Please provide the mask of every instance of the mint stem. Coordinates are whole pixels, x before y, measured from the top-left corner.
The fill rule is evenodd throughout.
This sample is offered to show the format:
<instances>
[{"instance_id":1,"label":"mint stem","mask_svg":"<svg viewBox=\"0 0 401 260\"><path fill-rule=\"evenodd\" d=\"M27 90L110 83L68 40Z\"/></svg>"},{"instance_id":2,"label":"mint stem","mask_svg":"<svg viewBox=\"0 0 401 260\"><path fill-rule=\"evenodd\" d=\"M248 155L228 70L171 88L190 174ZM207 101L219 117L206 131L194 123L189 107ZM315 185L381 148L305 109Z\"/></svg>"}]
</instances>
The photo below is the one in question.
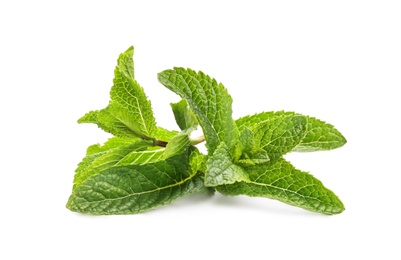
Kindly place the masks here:
<instances>
[{"instance_id":1,"label":"mint stem","mask_svg":"<svg viewBox=\"0 0 401 260\"><path fill-rule=\"evenodd\" d=\"M153 145L155 146L166 147L168 144L168 142L166 141L155 139L153 141ZM195 139L192 139L191 142L192 145L196 145L205 141L205 139L204 135L201 136Z\"/></svg>"},{"instance_id":2,"label":"mint stem","mask_svg":"<svg viewBox=\"0 0 401 260\"><path fill-rule=\"evenodd\" d=\"M196 145L205 141L205 139L204 135L201 136L195 139L192 139L191 142L192 145Z\"/></svg>"},{"instance_id":3,"label":"mint stem","mask_svg":"<svg viewBox=\"0 0 401 260\"><path fill-rule=\"evenodd\" d=\"M153 141L154 146L166 147L168 143L168 142L160 140L154 139L154 143Z\"/></svg>"}]
</instances>

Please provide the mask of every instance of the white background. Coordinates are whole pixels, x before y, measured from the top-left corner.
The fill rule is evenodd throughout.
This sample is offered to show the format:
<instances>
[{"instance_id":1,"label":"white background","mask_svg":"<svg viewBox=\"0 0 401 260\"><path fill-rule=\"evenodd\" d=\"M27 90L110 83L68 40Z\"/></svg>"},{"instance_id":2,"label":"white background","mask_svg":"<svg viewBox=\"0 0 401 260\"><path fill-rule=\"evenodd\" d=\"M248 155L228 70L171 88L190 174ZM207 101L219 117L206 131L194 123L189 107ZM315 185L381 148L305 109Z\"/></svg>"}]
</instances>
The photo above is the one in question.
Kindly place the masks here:
<instances>
[{"instance_id":1,"label":"white background","mask_svg":"<svg viewBox=\"0 0 401 260\"><path fill-rule=\"evenodd\" d=\"M401 86L401 7L399 1L110 1L71 1L1 1L0 6L0 163L0 259L289 259L400 259L400 151L400 95L397 91ZM287 155L298 168L309 171L343 199L346 209L341 215L326 216L310 212L271 200L258 198L193 195L144 214L100 217L81 215L69 211L64 207L71 191L74 172L88 145L105 141L109 136L93 125L77 125L76 120L89 110L103 108L107 103L117 57L131 45L135 46L136 77L151 100L159 126L176 128L168 102L180 100L157 82L156 74L164 69L181 66L203 71L224 84L233 96L234 118L258 112L284 109L318 117L335 125L349 141L343 148L328 152Z\"/></svg>"}]
</instances>

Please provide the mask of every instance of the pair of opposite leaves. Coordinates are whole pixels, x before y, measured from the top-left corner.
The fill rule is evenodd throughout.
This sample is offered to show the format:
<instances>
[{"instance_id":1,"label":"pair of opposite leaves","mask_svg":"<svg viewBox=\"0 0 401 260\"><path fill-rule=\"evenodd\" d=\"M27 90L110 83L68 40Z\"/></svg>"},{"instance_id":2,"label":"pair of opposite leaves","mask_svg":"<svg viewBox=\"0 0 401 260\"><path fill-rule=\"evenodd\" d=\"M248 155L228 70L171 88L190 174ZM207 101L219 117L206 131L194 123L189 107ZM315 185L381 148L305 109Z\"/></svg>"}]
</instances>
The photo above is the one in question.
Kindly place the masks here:
<instances>
[{"instance_id":1,"label":"pair of opposite leaves","mask_svg":"<svg viewBox=\"0 0 401 260\"><path fill-rule=\"evenodd\" d=\"M169 131L156 125L150 102L134 77L133 46L120 55L114 74L113 86L110 93L111 100L106 108L88 113L79 119L78 123L93 123L114 136L102 145L97 144L88 147L86 155L77 167L72 193L66 207L73 211L91 214L122 214L139 213L170 202L177 198L194 192L217 191L226 195L237 195L260 196L274 199L309 210L326 214L337 214L344 210L343 204L335 194L310 174L296 169L281 156L292 151L304 152L335 149L345 144L346 140L333 126L315 118L289 112L265 112L232 120L232 99L223 85L201 72L196 72L190 69L176 68L158 73L158 79L166 87L181 96L182 101L170 105L181 131ZM195 139L189 138L191 133L200 124L205 138ZM207 155L201 154L194 145L206 140Z\"/></svg>"}]
</instances>

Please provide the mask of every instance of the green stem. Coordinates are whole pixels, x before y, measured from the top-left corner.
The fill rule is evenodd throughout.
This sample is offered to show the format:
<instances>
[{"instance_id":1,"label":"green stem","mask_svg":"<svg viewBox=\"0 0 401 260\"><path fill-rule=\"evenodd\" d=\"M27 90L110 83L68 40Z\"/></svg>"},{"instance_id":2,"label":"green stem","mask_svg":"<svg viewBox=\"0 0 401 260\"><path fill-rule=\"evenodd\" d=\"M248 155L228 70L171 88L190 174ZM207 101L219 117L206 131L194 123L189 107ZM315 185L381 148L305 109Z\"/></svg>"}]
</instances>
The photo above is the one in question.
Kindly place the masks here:
<instances>
[{"instance_id":1,"label":"green stem","mask_svg":"<svg viewBox=\"0 0 401 260\"><path fill-rule=\"evenodd\" d=\"M201 136L195 139L192 139L191 142L192 145L196 145L205 141L205 139L204 135Z\"/></svg>"}]
</instances>

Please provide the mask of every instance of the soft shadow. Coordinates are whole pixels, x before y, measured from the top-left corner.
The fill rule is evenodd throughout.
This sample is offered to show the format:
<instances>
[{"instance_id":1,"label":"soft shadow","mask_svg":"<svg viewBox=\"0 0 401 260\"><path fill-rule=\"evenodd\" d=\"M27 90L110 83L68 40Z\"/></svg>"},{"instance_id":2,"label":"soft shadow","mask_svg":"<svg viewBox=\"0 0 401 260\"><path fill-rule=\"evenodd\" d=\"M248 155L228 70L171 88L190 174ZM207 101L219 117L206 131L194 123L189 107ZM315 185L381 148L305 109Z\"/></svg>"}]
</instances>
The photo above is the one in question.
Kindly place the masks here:
<instances>
[{"instance_id":1,"label":"soft shadow","mask_svg":"<svg viewBox=\"0 0 401 260\"><path fill-rule=\"evenodd\" d=\"M239 196L225 196L220 194L216 194L212 201L216 206L221 207L240 209L246 211L258 212L258 213L279 215L286 216L295 216L320 217L324 215L309 211L296 207L274 200L266 198L257 197Z\"/></svg>"},{"instance_id":2,"label":"soft shadow","mask_svg":"<svg viewBox=\"0 0 401 260\"><path fill-rule=\"evenodd\" d=\"M201 193L196 193L188 195L184 197L179 198L165 205L162 205L150 210L140 214L144 214L149 215L155 214L159 214L163 211L168 212L175 212L180 214L184 211L185 212L194 208L202 207L202 204L209 203L213 197L213 195L207 193L199 192Z\"/></svg>"}]
</instances>

